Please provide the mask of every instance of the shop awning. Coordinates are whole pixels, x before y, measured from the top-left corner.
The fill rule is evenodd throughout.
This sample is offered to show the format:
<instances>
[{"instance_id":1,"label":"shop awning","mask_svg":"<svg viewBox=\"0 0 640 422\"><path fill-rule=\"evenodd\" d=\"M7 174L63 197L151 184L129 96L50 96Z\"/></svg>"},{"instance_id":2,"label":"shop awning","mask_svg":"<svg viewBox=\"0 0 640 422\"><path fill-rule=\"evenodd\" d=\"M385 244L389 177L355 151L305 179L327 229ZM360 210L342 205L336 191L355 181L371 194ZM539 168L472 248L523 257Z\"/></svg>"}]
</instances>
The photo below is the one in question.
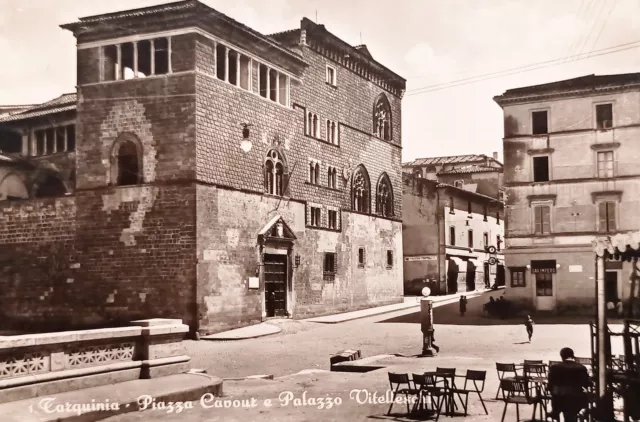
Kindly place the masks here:
<instances>
[{"instance_id":1,"label":"shop awning","mask_svg":"<svg viewBox=\"0 0 640 422\"><path fill-rule=\"evenodd\" d=\"M593 249L597 256L607 259L626 260L630 261L631 259L640 257L640 231L617 234L613 236L609 236L596 239L592 242Z\"/></svg>"}]
</instances>

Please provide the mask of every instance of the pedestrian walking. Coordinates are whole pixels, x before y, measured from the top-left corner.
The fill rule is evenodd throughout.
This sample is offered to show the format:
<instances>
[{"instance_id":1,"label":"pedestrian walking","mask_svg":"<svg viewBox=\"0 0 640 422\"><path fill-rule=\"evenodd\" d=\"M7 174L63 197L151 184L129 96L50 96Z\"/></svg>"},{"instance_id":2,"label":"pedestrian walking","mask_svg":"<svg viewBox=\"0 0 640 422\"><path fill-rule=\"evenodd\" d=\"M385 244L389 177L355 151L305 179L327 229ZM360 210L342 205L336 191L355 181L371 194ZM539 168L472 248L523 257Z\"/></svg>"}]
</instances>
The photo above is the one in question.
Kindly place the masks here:
<instances>
[{"instance_id":1,"label":"pedestrian walking","mask_svg":"<svg viewBox=\"0 0 640 422\"><path fill-rule=\"evenodd\" d=\"M435 344L435 337L434 335L435 331L433 328L431 331L431 344L432 348L437 352L435 353L439 353L440 349L440 347Z\"/></svg>"},{"instance_id":2,"label":"pedestrian walking","mask_svg":"<svg viewBox=\"0 0 640 422\"><path fill-rule=\"evenodd\" d=\"M590 382L588 372L585 366L576 362L573 350L569 348L564 348L559 352L563 362L549 366L548 385L551 397L553 416L559 420L560 413L563 414L565 422L576 422L578 413L588 406L588 399L585 391L589 386Z\"/></svg>"},{"instance_id":3,"label":"pedestrian walking","mask_svg":"<svg viewBox=\"0 0 640 422\"><path fill-rule=\"evenodd\" d=\"M529 314L527 317L525 321L525 325L528 337L528 340L530 344L532 338L533 332L533 328L534 322Z\"/></svg>"},{"instance_id":4,"label":"pedestrian walking","mask_svg":"<svg viewBox=\"0 0 640 422\"><path fill-rule=\"evenodd\" d=\"M466 296L460 296L459 305L460 315L464 317L466 310L467 301Z\"/></svg>"}]
</instances>

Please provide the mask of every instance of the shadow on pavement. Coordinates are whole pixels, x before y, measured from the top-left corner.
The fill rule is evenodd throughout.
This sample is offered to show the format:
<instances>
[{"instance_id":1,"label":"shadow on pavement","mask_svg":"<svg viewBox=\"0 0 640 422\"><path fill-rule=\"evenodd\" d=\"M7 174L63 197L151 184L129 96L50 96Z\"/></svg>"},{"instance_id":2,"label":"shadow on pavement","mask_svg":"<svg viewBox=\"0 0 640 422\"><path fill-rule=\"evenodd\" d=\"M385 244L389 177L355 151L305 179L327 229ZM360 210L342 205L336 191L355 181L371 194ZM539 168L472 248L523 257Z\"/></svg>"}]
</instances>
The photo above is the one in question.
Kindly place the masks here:
<instances>
[{"instance_id":1,"label":"shadow on pavement","mask_svg":"<svg viewBox=\"0 0 640 422\"><path fill-rule=\"evenodd\" d=\"M524 325L524 317L520 317L500 319L496 317L491 317L483 315L483 305L488 301L488 295L468 299L466 316L461 316L459 312L459 303L457 302L433 308L433 317L435 325L475 325L479 326L488 325ZM585 325L594 320L594 317L582 316L537 315L533 312L531 315L536 325L549 325L562 324ZM384 320L377 323L397 323L420 324L420 311ZM612 324L616 321L610 321Z\"/></svg>"}]
</instances>

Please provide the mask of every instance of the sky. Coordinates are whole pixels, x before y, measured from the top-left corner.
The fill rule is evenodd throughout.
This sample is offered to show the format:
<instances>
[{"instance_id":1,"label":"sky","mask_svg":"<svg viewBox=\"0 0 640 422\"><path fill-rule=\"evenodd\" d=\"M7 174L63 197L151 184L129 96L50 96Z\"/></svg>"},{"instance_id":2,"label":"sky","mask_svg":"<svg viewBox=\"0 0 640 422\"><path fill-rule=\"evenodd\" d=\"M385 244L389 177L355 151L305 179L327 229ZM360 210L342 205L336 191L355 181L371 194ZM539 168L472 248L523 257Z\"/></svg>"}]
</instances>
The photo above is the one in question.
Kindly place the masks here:
<instances>
[{"instance_id":1,"label":"sky","mask_svg":"<svg viewBox=\"0 0 640 422\"><path fill-rule=\"evenodd\" d=\"M352 45L366 44L375 59L408 80L402 111L403 162L422 157L468 154L491 154L497 151L502 161L503 112L491 98L511 88L533 85L591 74L607 74L640 72L640 0L399 0L374 2L367 0L200 0L204 3L265 34L297 28L303 16L324 25L329 31ZM85 16L149 6L169 2L161 0L0 0L0 104L29 104L47 101L63 93L75 91L76 73L75 37L58 26Z\"/></svg>"}]
</instances>

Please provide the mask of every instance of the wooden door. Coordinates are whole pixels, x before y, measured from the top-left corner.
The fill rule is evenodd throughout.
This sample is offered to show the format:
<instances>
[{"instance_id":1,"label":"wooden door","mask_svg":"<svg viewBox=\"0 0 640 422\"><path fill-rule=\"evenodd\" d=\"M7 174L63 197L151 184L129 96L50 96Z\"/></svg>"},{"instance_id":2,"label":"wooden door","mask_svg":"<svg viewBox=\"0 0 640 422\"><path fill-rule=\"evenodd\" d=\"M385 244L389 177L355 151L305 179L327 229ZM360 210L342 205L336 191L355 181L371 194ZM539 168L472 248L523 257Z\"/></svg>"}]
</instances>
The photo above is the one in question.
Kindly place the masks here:
<instances>
[{"instance_id":1,"label":"wooden door","mask_svg":"<svg viewBox=\"0 0 640 422\"><path fill-rule=\"evenodd\" d=\"M288 255L264 254L264 261L265 300L267 317L287 316L287 277Z\"/></svg>"},{"instance_id":2,"label":"wooden door","mask_svg":"<svg viewBox=\"0 0 640 422\"><path fill-rule=\"evenodd\" d=\"M617 271L605 271L605 299L606 303L611 302L616 303L618 299L618 279L617 275L618 275Z\"/></svg>"}]
</instances>

